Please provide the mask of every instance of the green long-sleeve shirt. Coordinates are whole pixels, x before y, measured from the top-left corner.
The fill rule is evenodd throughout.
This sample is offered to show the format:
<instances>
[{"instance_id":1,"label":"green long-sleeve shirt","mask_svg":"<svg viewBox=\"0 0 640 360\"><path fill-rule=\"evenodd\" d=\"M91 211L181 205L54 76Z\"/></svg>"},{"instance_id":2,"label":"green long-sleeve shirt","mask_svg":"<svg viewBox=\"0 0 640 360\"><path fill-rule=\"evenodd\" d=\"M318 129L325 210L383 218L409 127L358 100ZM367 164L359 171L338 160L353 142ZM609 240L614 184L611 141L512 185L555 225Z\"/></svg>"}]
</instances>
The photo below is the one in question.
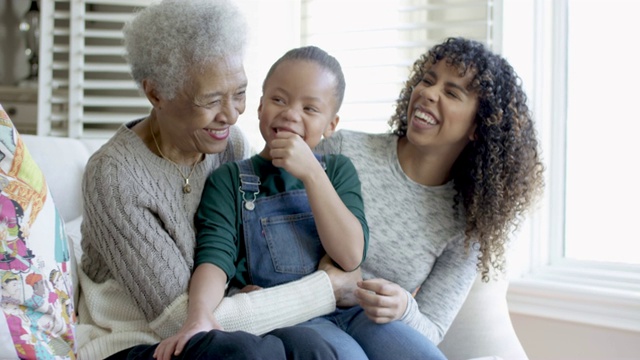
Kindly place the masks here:
<instances>
[{"instance_id":1,"label":"green long-sleeve shirt","mask_svg":"<svg viewBox=\"0 0 640 360\"><path fill-rule=\"evenodd\" d=\"M226 163L212 173L206 181L200 205L195 218L195 223L197 234L197 243L195 253L195 266L204 263L211 263L221 268L226 274L233 285L240 287L248 284L248 280L242 223L242 198L239 191L240 183L238 166L234 163ZM346 206L360 222L363 230L365 246L364 245L363 262L368 244L369 232L365 216L360 183L355 168L349 159L342 155L327 155L324 159L326 166L326 172L338 195ZM303 183L283 169L273 166L271 162L256 154L250 160L256 175L261 179L259 198L293 190L304 189Z\"/></svg>"}]
</instances>

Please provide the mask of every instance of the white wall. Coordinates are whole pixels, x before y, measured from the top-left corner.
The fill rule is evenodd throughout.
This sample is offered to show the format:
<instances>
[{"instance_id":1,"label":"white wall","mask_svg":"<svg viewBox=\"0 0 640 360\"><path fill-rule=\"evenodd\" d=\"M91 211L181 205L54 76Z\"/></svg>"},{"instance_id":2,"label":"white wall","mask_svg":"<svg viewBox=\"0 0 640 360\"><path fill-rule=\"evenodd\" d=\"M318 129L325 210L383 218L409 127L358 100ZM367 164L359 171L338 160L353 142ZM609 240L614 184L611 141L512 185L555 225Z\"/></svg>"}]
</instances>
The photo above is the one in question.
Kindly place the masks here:
<instances>
[{"instance_id":1,"label":"white wall","mask_svg":"<svg viewBox=\"0 0 640 360\"><path fill-rule=\"evenodd\" d=\"M521 342L530 360L623 360L640 359L640 333L554 320L515 314L511 314L512 323Z\"/></svg>"}]
</instances>

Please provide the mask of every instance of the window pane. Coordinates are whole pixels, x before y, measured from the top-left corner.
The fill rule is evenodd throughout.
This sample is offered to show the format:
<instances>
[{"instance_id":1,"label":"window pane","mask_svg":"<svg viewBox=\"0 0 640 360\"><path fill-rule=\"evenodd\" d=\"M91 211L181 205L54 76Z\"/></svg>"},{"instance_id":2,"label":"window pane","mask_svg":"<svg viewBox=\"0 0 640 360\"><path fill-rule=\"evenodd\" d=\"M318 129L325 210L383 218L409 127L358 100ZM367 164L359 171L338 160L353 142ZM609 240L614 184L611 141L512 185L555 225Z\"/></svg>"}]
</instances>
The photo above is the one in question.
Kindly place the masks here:
<instances>
[{"instance_id":1,"label":"window pane","mask_svg":"<svg viewBox=\"0 0 640 360\"><path fill-rule=\"evenodd\" d=\"M640 255L637 251L640 235L637 229L640 199L640 189L638 178L640 131L640 117L638 113L640 74L637 63L637 36L640 32L640 23L637 18L640 7L640 2L625 0L595 1L569 0L568 62L567 73L568 84L567 131L565 256L574 259L640 264Z\"/></svg>"}]
</instances>

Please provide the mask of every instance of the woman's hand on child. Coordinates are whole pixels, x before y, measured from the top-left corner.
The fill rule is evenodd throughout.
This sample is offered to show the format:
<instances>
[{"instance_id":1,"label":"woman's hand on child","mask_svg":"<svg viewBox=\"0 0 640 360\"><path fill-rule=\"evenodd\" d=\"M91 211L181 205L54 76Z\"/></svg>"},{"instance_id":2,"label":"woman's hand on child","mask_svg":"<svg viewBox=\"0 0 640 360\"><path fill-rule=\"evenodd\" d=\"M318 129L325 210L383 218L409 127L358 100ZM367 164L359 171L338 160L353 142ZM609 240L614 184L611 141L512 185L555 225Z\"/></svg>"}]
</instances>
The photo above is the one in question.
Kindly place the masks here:
<instances>
[{"instance_id":1,"label":"woman's hand on child","mask_svg":"<svg viewBox=\"0 0 640 360\"><path fill-rule=\"evenodd\" d=\"M189 340L197 333L205 331L207 332L215 329L219 330L223 330L215 318L212 313L209 317L203 318L190 322L189 318L177 334L162 341L157 347L154 353L153 358L160 360L170 360L173 355L179 355L182 351Z\"/></svg>"},{"instance_id":2,"label":"woman's hand on child","mask_svg":"<svg viewBox=\"0 0 640 360\"><path fill-rule=\"evenodd\" d=\"M407 307L408 298L405 290L397 284L391 282L383 279L371 279L358 282L358 288L355 293L358 303L364 310L366 315L373 321L380 324L387 323L401 318Z\"/></svg>"},{"instance_id":3,"label":"woman's hand on child","mask_svg":"<svg viewBox=\"0 0 640 360\"><path fill-rule=\"evenodd\" d=\"M349 307L357 305L357 300L355 296L355 291L357 288L357 282L361 281L362 279L360 268L351 272L346 272L336 267L331 259L327 254L321 260L318 267L318 270L324 270L328 275L331 282L336 300L336 305L342 307Z\"/></svg>"}]
</instances>

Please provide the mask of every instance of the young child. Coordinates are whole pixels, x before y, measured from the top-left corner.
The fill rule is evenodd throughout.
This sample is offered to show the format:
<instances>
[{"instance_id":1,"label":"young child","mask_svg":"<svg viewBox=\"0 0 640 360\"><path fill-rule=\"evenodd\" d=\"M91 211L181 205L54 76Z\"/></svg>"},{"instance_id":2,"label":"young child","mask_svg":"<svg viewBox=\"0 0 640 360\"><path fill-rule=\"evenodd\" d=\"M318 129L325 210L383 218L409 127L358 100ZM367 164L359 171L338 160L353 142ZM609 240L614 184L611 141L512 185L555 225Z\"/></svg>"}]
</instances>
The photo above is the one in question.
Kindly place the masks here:
<instances>
[{"instance_id":1,"label":"young child","mask_svg":"<svg viewBox=\"0 0 640 360\"><path fill-rule=\"evenodd\" d=\"M240 162L224 164L210 175L206 183L195 221L197 236L194 271L190 282L188 316L184 326L177 335L162 342L155 354L167 355L179 353L187 340L198 332L221 328L212 313L224 296L226 283L231 288L242 288L246 291L263 287L270 287L298 279L317 270L320 259L326 254L345 271L352 271L358 268L365 257L368 239L368 231L358 176L349 159L341 155L316 156L312 151L323 136L328 137L334 132L339 120L337 113L344 97L345 85L344 75L337 60L317 47L310 46L291 50L272 65L263 84L263 94L258 111L261 133L266 143L260 154ZM343 351L342 340L348 341L363 357L364 354L355 341L336 327L342 338L338 351L346 356L351 353Z\"/></svg>"}]
</instances>

